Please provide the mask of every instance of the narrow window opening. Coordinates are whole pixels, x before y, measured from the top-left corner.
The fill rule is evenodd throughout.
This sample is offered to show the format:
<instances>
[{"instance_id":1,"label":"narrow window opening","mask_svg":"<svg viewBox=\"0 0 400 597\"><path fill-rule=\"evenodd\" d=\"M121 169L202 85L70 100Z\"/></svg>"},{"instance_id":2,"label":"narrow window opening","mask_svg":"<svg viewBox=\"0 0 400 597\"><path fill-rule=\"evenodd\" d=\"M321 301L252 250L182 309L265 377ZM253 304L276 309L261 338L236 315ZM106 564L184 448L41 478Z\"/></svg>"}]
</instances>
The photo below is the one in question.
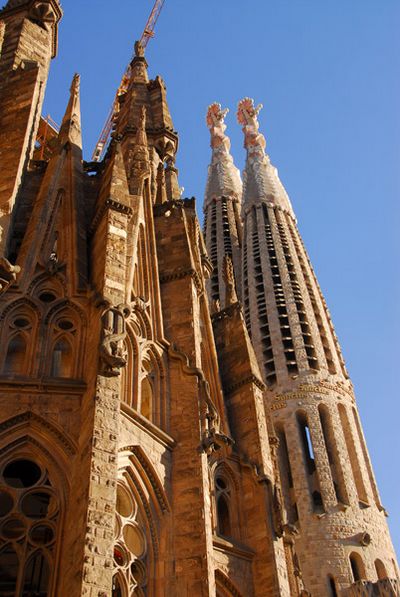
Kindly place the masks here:
<instances>
[{"instance_id":1,"label":"narrow window opening","mask_svg":"<svg viewBox=\"0 0 400 597\"><path fill-rule=\"evenodd\" d=\"M221 495L218 497L217 504L218 529L220 535L228 537L231 535L231 529L230 516L228 504L226 499L224 495Z\"/></svg>"},{"instance_id":2,"label":"narrow window opening","mask_svg":"<svg viewBox=\"0 0 400 597\"><path fill-rule=\"evenodd\" d=\"M284 429L278 429L277 433L279 441L279 449L278 453L280 470L281 474L283 494L288 515L288 521L292 524L298 521L298 513L294 493L294 488L292 471L290 463L289 454L286 438L286 435Z\"/></svg>"},{"instance_id":3,"label":"narrow window opening","mask_svg":"<svg viewBox=\"0 0 400 597\"><path fill-rule=\"evenodd\" d=\"M314 453L310 431L305 415L299 414L298 417L298 422L300 430L303 447L304 455L305 453L307 468L310 475L315 471L315 462Z\"/></svg>"},{"instance_id":4,"label":"narrow window opening","mask_svg":"<svg viewBox=\"0 0 400 597\"><path fill-rule=\"evenodd\" d=\"M56 344L54 348L52 356L51 369L51 377L67 378L71 377L73 372L73 358L71 346L67 340L61 338Z\"/></svg>"},{"instance_id":5,"label":"narrow window opening","mask_svg":"<svg viewBox=\"0 0 400 597\"><path fill-rule=\"evenodd\" d=\"M142 381L141 390L141 414L145 417L150 420L152 419L153 409L153 390L152 383L147 375Z\"/></svg>"},{"instance_id":6,"label":"narrow window opening","mask_svg":"<svg viewBox=\"0 0 400 597\"><path fill-rule=\"evenodd\" d=\"M378 559L376 560L375 561L375 567L378 579L378 580L382 580L388 577L388 575L385 567L382 561Z\"/></svg>"},{"instance_id":7,"label":"narrow window opening","mask_svg":"<svg viewBox=\"0 0 400 597\"><path fill-rule=\"evenodd\" d=\"M323 510L323 503L321 493L318 491L314 491L312 495L313 501L314 506L316 510Z\"/></svg>"},{"instance_id":8,"label":"narrow window opening","mask_svg":"<svg viewBox=\"0 0 400 597\"><path fill-rule=\"evenodd\" d=\"M328 579L328 583L330 591L330 596L333 597L337 597L338 594L337 593L335 581L333 577L329 575Z\"/></svg>"},{"instance_id":9,"label":"narrow window opening","mask_svg":"<svg viewBox=\"0 0 400 597\"><path fill-rule=\"evenodd\" d=\"M24 372L25 357L27 348L26 340L20 333L12 338L9 344L5 361L4 370L6 374L16 375L21 374Z\"/></svg>"},{"instance_id":10,"label":"narrow window opening","mask_svg":"<svg viewBox=\"0 0 400 597\"><path fill-rule=\"evenodd\" d=\"M363 563L361 557L356 553L352 553L350 556L350 563L354 582L357 582L361 580L365 577L365 573Z\"/></svg>"}]
</instances>

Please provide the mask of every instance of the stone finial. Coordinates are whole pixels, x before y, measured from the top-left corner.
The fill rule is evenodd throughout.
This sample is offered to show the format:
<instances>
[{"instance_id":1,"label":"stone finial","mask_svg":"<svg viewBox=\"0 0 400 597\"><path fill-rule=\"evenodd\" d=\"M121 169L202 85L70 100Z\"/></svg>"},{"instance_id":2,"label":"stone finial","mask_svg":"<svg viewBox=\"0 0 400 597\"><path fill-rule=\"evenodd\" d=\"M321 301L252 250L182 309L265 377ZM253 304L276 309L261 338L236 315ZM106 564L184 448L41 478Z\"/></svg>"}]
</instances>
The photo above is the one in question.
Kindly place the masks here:
<instances>
[{"instance_id":1,"label":"stone finial","mask_svg":"<svg viewBox=\"0 0 400 597\"><path fill-rule=\"evenodd\" d=\"M136 41L134 45L134 47L135 57L139 57L140 58L144 57L145 51L143 46L140 41Z\"/></svg>"},{"instance_id":2,"label":"stone finial","mask_svg":"<svg viewBox=\"0 0 400 597\"><path fill-rule=\"evenodd\" d=\"M230 256L225 254L223 261L223 277L225 284L225 308L238 302L238 300L235 285L234 273L233 264Z\"/></svg>"},{"instance_id":3,"label":"stone finial","mask_svg":"<svg viewBox=\"0 0 400 597\"><path fill-rule=\"evenodd\" d=\"M226 126L224 120L230 109L226 109L222 110L221 104L215 102L209 106L206 117L206 122L210 131L211 139L211 147L214 149L225 149L228 153L230 149L230 140L225 134Z\"/></svg>"},{"instance_id":4,"label":"stone finial","mask_svg":"<svg viewBox=\"0 0 400 597\"><path fill-rule=\"evenodd\" d=\"M144 56L144 49L140 41L136 41L134 47L134 55L130 65L130 82L137 83L148 83L149 81L147 70L147 64L146 60Z\"/></svg>"},{"instance_id":5,"label":"stone finial","mask_svg":"<svg viewBox=\"0 0 400 597\"><path fill-rule=\"evenodd\" d=\"M264 150L266 146L265 138L259 131L258 115L262 108L262 104L258 104L255 108L253 99L246 97L239 102L238 106L237 117L238 123L242 125L242 129L245 135L244 144L245 148L249 150L253 148L260 148Z\"/></svg>"},{"instance_id":6,"label":"stone finial","mask_svg":"<svg viewBox=\"0 0 400 597\"><path fill-rule=\"evenodd\" d=\"M72 81L70 89L70 98L61 126L59 136L59 140L62 146L68 141L82 148L81 123L80 98L80 74L75 74Z\"/></svg>"}]
</instances>

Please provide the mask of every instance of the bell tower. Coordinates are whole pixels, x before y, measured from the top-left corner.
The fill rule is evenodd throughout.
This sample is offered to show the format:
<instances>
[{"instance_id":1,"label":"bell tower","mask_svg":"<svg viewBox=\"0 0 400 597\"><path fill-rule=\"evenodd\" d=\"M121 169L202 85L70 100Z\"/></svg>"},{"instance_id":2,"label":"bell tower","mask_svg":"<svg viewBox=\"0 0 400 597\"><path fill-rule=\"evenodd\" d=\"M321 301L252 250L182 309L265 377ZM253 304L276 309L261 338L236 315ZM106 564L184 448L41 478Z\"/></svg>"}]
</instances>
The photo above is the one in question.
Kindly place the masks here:
<instances>
[{"instance_id":1,"label":"bell tower","mask_svg":"<svg viewBox=\"0 0 400 597\"><path fill-rule=\"evenodd\" d=\"M0 12L0 197L0 257L7 257L7 246L11 217L21 183L23 172L33 154L37 130L39 123L51 58L55 58L57 51L57 32L62 13L58 0L10 0Z\"/></svg>"},{"instance_id":2,"label":"bell tower","mask_svg":"<svg viewBox=\"0 0 400 597\"><path fill-rule=\"evenodd\" d=\"M266 410L271 412L279 443L278 457L288 524L300 533L294 540L299 570L307 590L316 596L330 595L334 597L350 589L352 595L359 595L363 585L376 583L377 594L384 594L383 578L391 577L395 583L397 571L394 553L385 518L386 514L380 500L357 410L352 384L349 378L328 309L300 235L291 203L277 172L265 150L266 141L259 129L258 114L262 106L255 106L252 99L245 98L239 103L237 117L243 131L247 158L244 173L243 209L242 296L247 326L268 391L266 395Z\"/></svg>"}]
</instances>

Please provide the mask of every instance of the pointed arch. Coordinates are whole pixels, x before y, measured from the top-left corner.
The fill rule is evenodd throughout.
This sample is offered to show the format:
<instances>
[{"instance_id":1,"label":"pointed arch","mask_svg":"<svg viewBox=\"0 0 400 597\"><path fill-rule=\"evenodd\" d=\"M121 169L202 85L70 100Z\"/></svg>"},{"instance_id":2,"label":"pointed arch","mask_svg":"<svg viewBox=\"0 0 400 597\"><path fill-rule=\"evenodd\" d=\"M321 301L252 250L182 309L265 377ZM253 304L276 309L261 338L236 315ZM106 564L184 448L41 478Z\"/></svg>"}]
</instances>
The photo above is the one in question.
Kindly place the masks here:
<instances>
[{"instance_id":1,"label":"pointed arch","mask_svg":"<svg viewBox=\"0 0 400 597\"><path fill-rule=\"evenodd\" d=\"M138 228L138 232L136 250L136 256L134 270L134 294L146 302L149 300L148 257L146 243L145 230L143 224L141 223Z\"/></svg>"},{"instance_id":2,"label":"pointed arch","mask_svg":"<svg viewBox=\"0 0 400 597\"><path fill-rule=\"evenodd\" d=\"M61 301L57 301L52 305L47 314L44 321L46 337L46 341L42 355L42 360L46 365L46 374L52 377L57 377L69 379L82 377L84 368L85 347L86 335L86 318L81 308L77 305L68 300L62 299Z\"/></svg>"},{"instance_id":3,"label":"pointed arch","mask_svg":"<svg viewBox=\"0 0 400 597\"><path fill-rule=\"evenodd\" d=\"M131 319L132 323L132 326L137 327L138 331L138 335L149 340L153 340L152 324L149 316L146 310L145 304L140 299L136 298L133 303Z\"/></svg>"},{"instance_id":4,"label":"pointed arch","mask_svg":"<svg viewBox=\"0 0 400 597\"><path fill-rule=\"evenodd\" d=\"M51 297L45 297L46 293L52 294L55 296L55 300L60 300L65 297L66 289L66 283L64 277L60 274L51 275L46 271L35 278L29 286L28 291L32 298L40 303L40 302L49 304L54 301L49 300ZM43 294L45 299L43 301Z\"/></svg>"},{"instance_id":5,"label":"pointed arch","mask_svg":"<svg viewBox=\"0 0 400 597\"><path fill-rule=\"evenodd\" d=\"M149 501L156 512L160 515L171 510L168 498L163 486L155 469L142 447L138 445L133 445L124 447L119 450L121 466L126 469L129 465L142 484Z\"/></svg>"},{"instance_id":6,"label":"pointed arch","mask_svg":"<svg viewBox=\"0 0 400 597\"><path fill-rule=\"evenodd\" d=\"M66 502L68 460L59 458L60 452L53 444L51 453L46 447L50 442L31 430L29 435L22 435L23 430L15 424L6 435L3 428L0 437L0 493L9 497L15 506L3 514L2 520L3 536L9 526L10 530L8 537L9 544L19 555L15 586L18 593L24 591L28 594L55 594L57 561L60 556L60 541ZM16 559L9 549L9 553L0 552L0 568L4 563L17 565ZM28 550L28 545L37 547L34 552ZM14 512L18 513L17 519Z\"/></svg>"},{"instance_id":7,"label":"pointed arch","mask_svg":"<svg viewBox=\"0 0 400 597\"><path fill-rule=\"evenodd\" d=\"M126 366L121 371L121 401L132 407L137 403L139 371L139 348L137 339L131 322L126 323L126 337L124 343L124 351L126 355Z\"/></svg>"},{"instance_id":8,"label":"pointed arch","mask_svg":"<svg viewBox=\"0 0 400 597\"><path fill-rule=\"evenodd\" d=\"M155 595L155 579L157 575L157 567L163 559L158 556L162 545L160 534L163 513L169 508L164 490L157 473L140 446L126 446L119 453L119 463L117 503L117 531L116 546L122 556L120 561L127 559L132 575L130 590L135 594L141 595L144 590L148 596Z\"/></svg>"},{"instance_id":9,"label":"pointed arch","mask_svg":"<svg viewBox=\"0 0 400 597\"><path fill-rule=\"evenodd\" d=\"M25 335L21 333L18 333L10 338L7 349L3 368L3 372L8 375L20 375L24 373L26 368L27 341Z\"/></svg>"},{"instance_id":10,"label":"pointed arch","mask_svg":"<svg viewBox=\"0 0 400 597\"><path fill-rule=\"evenodd\" d=\"M163 360L156 347L152 342L146 342L141 349L141 354L139 376L139 386L138 399L136 405L136 409L145 417L152 422L161 427L165 426L166 420L166 390L165 367Z\"/></svg>"},{"instance_id":11,"label":"pointed arch","mask_svg":"<svg viewBox=\"0 0 400 597\"><path fill-rule=\"evenodd\" d=\"M15 456L28 457L32 455L48 469L52 475L57 477L62 487L68 487L69 481L68 472L72 458L77 452L77 445L65 432L62 428L55 423L30 411L26 411L8 419L0 424L0 462L4 458L10 458ZM51 452L47 447L51 445Z\"/></svg>"},{"instance_id":12,"label":"pointed arch","mask_svg":"<svg viewBox=\"0 0 400 597\"><path fill-rule=\"evenodd\" d=\"M6 348L0 352L0 371L7 375L31 375L36 373L37 367L33 354L37 347L38 329L40 318L40 312L36 304L31 301L24 298L9 304L2 314L1 319L3 322L0 340L0 345Z\"/></svg>"},{"instance_id":13,"label":"pointed arch","mask_svg":"<svg viewBox=\"0 0 400 597\"><path fill-rule=\"evenodd\" d=\"M240 539L240 526L238 504L238 494L239 488L237 480L230 466L224 461L216 463L212 470L213 476L213 498L214 528L216 533L223 537L233 539Z\"/></svg>"}]
</instances>

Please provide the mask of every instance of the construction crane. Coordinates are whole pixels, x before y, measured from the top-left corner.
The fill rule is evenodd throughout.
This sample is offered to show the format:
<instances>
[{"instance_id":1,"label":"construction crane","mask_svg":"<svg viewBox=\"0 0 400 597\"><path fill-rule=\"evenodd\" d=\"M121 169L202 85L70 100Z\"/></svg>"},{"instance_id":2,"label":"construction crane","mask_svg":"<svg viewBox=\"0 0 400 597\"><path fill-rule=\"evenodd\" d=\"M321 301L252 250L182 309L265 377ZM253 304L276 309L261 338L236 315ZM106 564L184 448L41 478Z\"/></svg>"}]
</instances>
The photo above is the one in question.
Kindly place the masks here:
<instances>
[{"instance_id":1,"label":"construction crane","mask_svg":"<svg viewBox=\"0 0 400 597\"><path fill-rule=\"evenodd\" d=\"M106 121L104 125L92 156L92 161L99 162L102 158L107 148L111 135L115 118L114 118L118 110L118 98L122 93L126 92L129 83L131 71L130 65L128 65L123 76ZM156 0L153 7L140 39L140 44L145 49L149 41L155 34L154 32L157 21L164 4L165 0Z\"/></svg>"}]
</instances>

